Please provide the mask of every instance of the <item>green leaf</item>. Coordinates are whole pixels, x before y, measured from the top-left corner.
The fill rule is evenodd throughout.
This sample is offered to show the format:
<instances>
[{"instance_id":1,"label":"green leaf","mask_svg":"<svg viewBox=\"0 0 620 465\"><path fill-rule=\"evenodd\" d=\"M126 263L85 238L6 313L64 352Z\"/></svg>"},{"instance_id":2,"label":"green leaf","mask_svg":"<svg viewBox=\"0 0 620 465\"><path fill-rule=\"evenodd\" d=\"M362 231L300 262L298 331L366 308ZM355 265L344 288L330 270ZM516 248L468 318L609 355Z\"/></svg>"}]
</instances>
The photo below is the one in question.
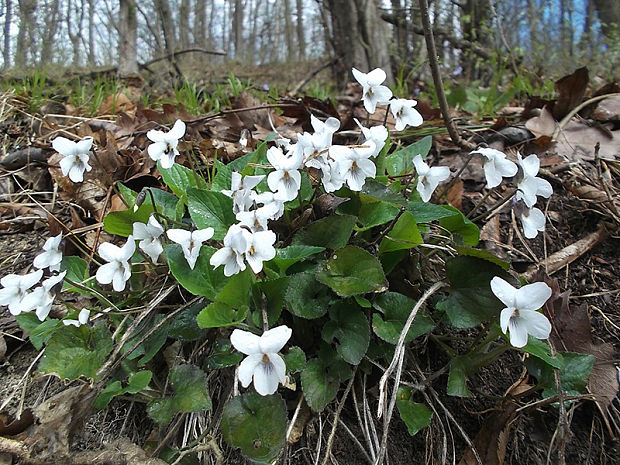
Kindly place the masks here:
<instances>
[{"instance_id":1,"label":"green leaf","mask_svg":"<svg viewBox=\"0 0 620 465\"><path fill-rule=\"evenodd\" d=\"M314 359L309 361L301 374L301 380L303 392L307 403L315 412L320 412L335 398L339 388L341 379L336 372L319 359Z\"/></svg>"},{"instance_id":2,"label":"green leaf","mask_svg":"<svg viewBox=\"0 0 620 465\"><path fill-rule=\"evenodd\" d=\"M82 284L87 287L96 289L98 286L94 280L89 280L89 267L87 262L81 258L76 256L63 256L61 264L61 271L67 271L63 285L63 291L68 292L74 292L85 295L90 295L89 291L71 285L68 281Z\"/></svg>"},{"instance_id":3,"label":"green leaf","mask_svg":"<svg viewBox=\"0 0 620 465\"><path fill-rule=\"evenodd\" d=\"M198 327L203 328L226 327L236 325L243 321L247 315L248 311L248 307L246 306L239 309L236 309L225 303L219 302L212 302L199 313L197 317Z\"/></svg>"},{"instance_id":4,"label":"green leaf","mask_svg":"<svg viewBox=\"0 0 620 465\"><path fill-rule=\"evenodd\" d=\"M567 395L578 395L586 392L587 383L596 359L593 355L568 352L557 352L558 360L560 363L559 372L562 391ZM536 357L529 357L525 362L529 373L538 379L539 386L543 387L543 397L546 398L557 394L557 387L553 367L541 359Z\"/></svg>"},{"instance_id":5,"label":"green leaf","mask_svg":"<svg viewBox=\"0 0 620 465\"><path fill-rule=\"evenodd\" d=\"M231 165L226 165L219 160L215 160L216 175L214 176L210 186L210 190L217 192L221 192L223 190L231 190L231 180L233 169Z\"/></svg>"},{"instance_id":6,"label":"green leaf","mask_svg":"<svg viewBox=\"0 0 620 465\"><path fill-rule=\"evenodd\" d=\"M370 337L370 331L367 319L362 310L354 304L344 301L340 301L329 309L329 320L322 329L322 337L325 342L330 343L335 342L338 354L347 362L354 365L358 365L365 354L368 348Z\"/></svg>"},{"instance_id":7,"label":"green leaf","mask_svg":"<svg viewBox=\"0 0 620 465\"><path fill-rule=\"evenodd\" d=\"M45 349L45 354L39 365L39 370L45 373L56 373L59 377L69 379L76 379L81 376L93 378L98 370L105 361L113 346L113 342L105 323L101 322L91 328L85 325L79 327L69 326L64 327L62 331L55 331L50 338Z\"/></svg>"},{"instance_id":8,"label":"green leaf","mask_svg":"<svg viewBox=\"0 0 620 465\"><path fill-rule=\"evenodd\" d=\"M59 320L55 319L48 319L42 322L38 318L35 313L20 313L15 318L22 329L29 332L29 338L34 347L39 351L42 347L48 341L55 331L63 327Z\"/></svg>"},{"instance_id":9,"label":"green leaf","mask_svg":"<svg viewBox=\"0 0 620 465\"><path fill-rule=\"evenodd\" d=\"M280 249L276 249L276 255L273 261L280 269L281 273L285 273L290 266L325 250L325 248L321 247L302 245L293 245Z\"/></svg>"},{"instance_id":10,"label":"green leaf","mask_svg":"<svg viewBox=\"0 0 620 465\"><path fill-rule=\"evenodd\" d=\"M388 203L397 206L406 206L406 201L403 196L394 192L385 184L369 178L365 183L359 195L362 200L376 200Z\"/></svg>"},{"instance_id":11,"label":"green leaf","mask_svg":"<svg viewBox=\"0 0 620 465\"><path fill-rule=\"evenodd\" d=\"M167 341L169 327L169 323L163 325L159 328L145 340L140 343L127 357L130 361L141 357L137 364L139 367L143 366L151 360L159 351ZM153 320L141 325L139 329L123 348L123 352L125 352L134 346L138 341L142 339L143 335L164 318L164 315L158 314Z\"/></svg>"},{"instance_id":12,"label":"green leaf","mask_svg":"<svg viewBox=\"0 0 620 465\"><path fill-rule=\"evenodd\" d=\"M113 381L106 386L96 398L93 404L95 408L99 409L103 409L107 407L111 400L115 397L125 392L120 381Z\"/></svg>"},{"instance_id":13,"label":"green leaf","mask_svg":"<svg viewBox=\"0 0 620 465\"><path fill-rule=\"evenodd\" d=\"M188 202L188 208L191 218L199 229L210 227L214 228L213 240L222 240L226 234L230 226L236 222L235 214L233 212L233 199L219 192L207 191L192 188L187 190Z\"/></svg>"},{"instance_id":14,"label":"green leaf","mask_svg":"<svg viewBox=\"0 0 620 465\"><path fill-rule=\"evenodd\" d=\"M293 374L302 371L306 366L306 356L304 352L301 348L295 346L290 348L284 358L288 375L289 374Z\"/></svg>"},{"instance_id":15,"label":"green leaf","mask_svg":"<svg viewBox=\"0 0 620 465\"><path fill-rule=\"evenodd\" d=\"M170 371L168 379L169 385L174 390L174 395L167 397L151 401L147 407L147 412L148 416L158 423L163 424L168 423L174 414L181 412L191 412L203 410L210 410L212 407L211 399L207 391L207 385L206 374L197 367L187 364L173 367Z\"/></svg>"},{"instance_id":16,"label":"green leaf","mask_svg":"<svg viewBox=\"0 0 620 465\"><path fill-rule=\"evenodd\" d=\"M409 201L408 203L409 211L413 214L416 219L417 223L428 223L443 218L457 215L457 213L451 210L444 208L444 206L434 204L429 202L415 201Z\"/></svg>"},{"instance_id":17,"label":"green leaf","mask_svg":"<svg viewBox=\"0 0 620 465\"><path fill-rule=\"evenodd\" d=\"M243 354L240 353L233 349L229 339L219 339L216 340L206 361L206 366L212 369L218 369L237 365L243 358Z\"/></svg>"},{"instance_id":18,"label":"green leaf","mask_svg":"<svg viewBox=\"0 0 620 465\"><path fill-rule=\"evenodd\" d=\"M451 206L445 205L441 207L453 212L456 214L442 218L439 221L440 226L446 229L452 233L461 237L463 242L464 243L471 246L476 246L479 241L479 228L467 218L457 209Z\"/></svg>"},{"instance_id":19,"label":"green leaf","mask_svg":"<svg viewBox=\"0 0 620 465\"><path fill-rule=\"evenodd\" d=\"M104 219L104 228L108 233L126 237L133 233L133 223L138 222L147 223L150 215L154 211L151 196L147 193L144 203L134 212L133 208L121 211L116 211L108 213ZM155 200L157 211L171 218L176 219L176 209L178 200L176 196L168 192L153 188L147 188L143 190L150 190Z\"/></svg>"},{"instance_id":20,"label":"green leaf","mask_svg":"<svg viewBox=\"0 0 620 465\"><path fill-rule=\"evenodd\" d=\"M213 300L222 288L228 283L228 279L224 276L222 267L215 269L210 265L209 261L216 249L208 246L202 246L198 259L193 270L189 268L187 261L184 256L180 245L176 244L170 244L165 247L165 253L168 265L173 275L176 279L186 290L195 295L201 295Z\"/></svg>"},{"instance_id":21,"label":"green leaf","mask_svg":"<svg viewBox=\"0 0 620 465\"><path fill-rule=\"evenodd\" d=\"M378 337L391 344L396 344L404 327L404 325L415 305L415 301L402 294L391 292L386 292L379 295L373 302L373 306L381 312L383 316L377 313L373 313L372 320L373 330ZM434 328L434 322L426 313L423 309L420 309L416 315L405 339L408 342L430 331Z\"/></svg>"},{"instance_id":22,"label":"green leaf","mask_svg":"<svg viewBox=\"0 0 620 465\"><path fill-rule=\"evenodd\" d=\"M432 136L427 136L422 139L402 149L397 151L386 157L386 168L389 175L400 175L412 171L414 167L412 160L419 154L424 159L430 150L432 142Z\"/></svg>"},{"instance_id":23,"label":"green leaf","mask_svg":"<svg viewBox=\"0 0 620 465\"><path fill-rule=\"evenodd\" d=\"M129 188L120 182L117 182L116 185L120 193L124 199L127 204L127 208L133 208L138 193Z\"/></svg>"},{"instance_id":24,"label":"green leaf","mask_svg":"<svg viewBox=\"0 0 620 465\"><path fill-rule=\"evenodd\" d=\"M332 215L309 224L295 234L293 241L293 245L302 245L322 247L334 250L345 246L347 243L357 220L356 217L349 215Z\"/></svg>"},{"instance_id":25,"label":"green leaf","mask_svg":"<svg viewBox=\"0 0 620 465\"><path fill-rule=\"evenodd\" d=\"M456 246L455 248L458 254L462 256L468 256L480 258L488 261L493 263L497 265L506 271L508 271L510 267L510 263L500 259L490 252L486 250L473 248L472 247Z\"/></svg>"},{"instance_id":26,"label":"green leaf","mask_svg":"<svg viewBox=\"0 0 620 465\"><path fill-rule=\"evenodd\" d=\"M311 273L301 273L290 276L288 286L285 297L285 301L290 312L299 317L307 319L313 319L321 317L327 312L327 308L330 300L330 293L328 288L316 280L315 276Z\"/></svg>"},{"instance_id":27,"label":"green leaf","mask_svg":"<svg viewBox=\"0 0 620 465\"><path fill-rule=\"evenodd\" d=\"M327 285L341 297L345 297L372 292L381 292L387 288L387 283L380 262L372 255L363 249L353 246L348 246L334 252L333 257L324 264L316 276L319 281Z\"/></svg>"},{"instance_id":28,"label":"green leaf","mask_svg":"<svg viewBox=\"0 0 620 465\"><path fill-rule=\"evenodd\" d=\"M257 284L267 301L267 313L269 326L273 326L280 316L285 303L286 293L288 289L290 278L286 276L276 279L259 281Z\"/></svg>"},{"instance_id":29,"label":"green leaf","mask_svg":"<svg viewBox=\"0 0 620 465\"><path fill-rule=\"evenodd\" d=\"M232 446L240 449L244 456L254 463L267 465L275 461L285 446L287 419L287 413L285 404L282 398L277 394L266 396L261 396L251 390L239 396L234 397L228 401L223 410L221 428L225 441Z\"/></svg>"},{"instance_id":30,"label":"green leaf","mask_svg":"<svg viewBox=\"0 0 620 465\"><path fill-rule=\"evenodd\" d=\"M446 273L451 285L448 296L444 297L436 306L437 309L445 311L452 325L458 328L470 328L498 316L504 305L491 292L490 283L493 277L497 276L510 280L510 278L500 266L483 259L467 256L457 256L446 261Z\"/></svg>"},{"instance_id":31,"label":"green leaf","mask_svg":"<svg viewBox=\"0 0 620 465\"><path fill-rule=\"evenodd\" d=\"M451 360L450 369L447 386L447 391L448 395L460 397L471 397L471 394L467 387L466 380L467 382L467 369L469 362L468 358L464 356L457 356Z\"/></svg>"},{"instance_id":32,"label":"green leaf","mask_svg":"<svg viewBox=\"0 0 620 465\"><path fill-rule=\"evenodd\" d=\"M413 436L422 429L430 425L433 416L433 412L427 408L424 404L413 402L412 397L412 392L411 388L404 386L398 388L396 404L401 418L408 428L409 435Z\"/></svg>"},{"instance_id":33,"label":"green leaf","mask_svg":"<svg viewBox=\"0 0 620 465\"><path fill-rule=\"evenodd\" d=\"M134 394L135 394L147 388L152 378L152 372L149 370L142 370L142 371L131 373L129 377L128 385L125 391Z\"/></svg>"},{"instance_id":34,"label":"green leaf","mask_svg":"<svg viewBox=\"0 0 620 465\"><path fill-rule=\"evenodd\" d=\"M531 336L529 336L527 344L519 350L535 356L536 357L552 367L558 368L562 368L562 361L555 358L551 355L551 348L546 342L539 340ZM509 341L509 335L502 334L505 340Z\"/></svg>"},{"instance_id":35,"label":"green leaf","mask_svg":"<svg viewBox=\"0 0 620 465\"><path fill-rule=\"evenodd\" d=\"M393 228L381 242L379 249L380 253L390 252L392 251L404 249L409 249L423 243L422 237L417 227L416 220L411 212L405 211L396 222Z\"/></svg>"},{"instance_id":36,"label":"green leaf","mask_svg":"<svg viewBox=\"0 0 620 465\"><path fill-rule=\"evenodd\" d=\"M207 185L205 181L198 172L189 169L175 162L172 167L168 169L162 168L161 163L157 161L157 166L162 176L164 183L179 197L183 196L187 191L191 187L206 189Z\"/></svg>"},{"instance_id":37,"label":"green leaf","mask_svg":"<svg viewBox=\"0 0 620 465\"><path fill-rule=\"evenodd\" d=\"M198 326L196 320L197 315L204 306L204 302L198 302L184 310L174 318L169 327L168 333L168 337L182 341L194 341L200 339L204 333Z\"/></svg>"}]
</instances>

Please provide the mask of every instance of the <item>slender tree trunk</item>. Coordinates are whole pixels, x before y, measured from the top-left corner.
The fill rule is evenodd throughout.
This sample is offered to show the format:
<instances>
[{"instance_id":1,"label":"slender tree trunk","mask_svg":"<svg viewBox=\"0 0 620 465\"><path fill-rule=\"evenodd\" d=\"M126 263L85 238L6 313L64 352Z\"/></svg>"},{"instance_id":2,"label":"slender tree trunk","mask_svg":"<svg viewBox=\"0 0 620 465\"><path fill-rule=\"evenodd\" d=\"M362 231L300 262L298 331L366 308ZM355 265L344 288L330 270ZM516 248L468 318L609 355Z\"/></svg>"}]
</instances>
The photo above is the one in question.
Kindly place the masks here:
<instances>
[{"instance_id":1,"label":"slender tree trunk","mask_svg":"<svg viewBox=\"0 0 620 465\"><path fill-rule=\"evenodd\" d=\"M88 0L88 62L89 66L94 67L96 63L95 50L95 27L94 23L95 11L95 5L94 0Z\"/></svg>"},{"instance_id":2,"label":"slender tree trunk","mask_svg":"<svg viewBox=\"0 0 620 465\"><path fill-rule=\"evenodd\" d=\"M118 44L119 64L118 69L119 75L124 76L138 73L137 54L137 24L135 0L119 0L119 35Z\"/></svg>"},{"instance_id":3,"label":"slender tree trunk","mask_svg":"<svg viewBox=\"0 0 620 465\"><path fill-rule=\"evenodd\" d=\"M189 0L181 0L179 11L179 37L181 49L186 49L190 47L190 7Z\"/></svg>"},{"instance_id":4,"label":"slender tree trunk","mask_svg":"<svg viewBox=\"0 0 620 465\"><path fill-rule=\"evenodd\" d=\"M194 20L193 33L194 45L201 48L207 48L206 31L207 26L206 21L206 2L203 0L195 0L194 5Z\"/></svg>"},{"instance_id":5,"label":"slender tree trunk","mask_svg":"<svg viewBox=\"0 0 620 465\"><path fill-rule=\"evenodd\" d=\"M618 41L618 32L620 25L620 9L618 6L617 0L594 0L594 4L598 13L599 18L602 24L602 31L606 38L610 40L614 40Z\"/></svg>"},{"instance_id":6,"label":"slender tree trunk","mask_svg":"<svg viewBox=\"0 0 620 465\"><path fill-rule=\"evenodd\" d=\"M12 17L12 0L6 0L5 7L4 39L3 62L3 66L6 70L10 67L11 63L11 46L10 33Z\"/></svg>"},{"instance_id":7,"label":"slender tree trunk","mask_svg":"<svg viewBox=\"0 0 620 465\"><path fill-rule=\"evenodd\" d=\"M31 54L34 44L34 30L36 26L36 22L34 16L37 6L36 0L18 0L20 21L15 54L15 65L18 67L24 67L28 62L28 54Z\"/></svg>"},{"instance_id":8,"label":"slender tree trunk","mask_svg":"<svg viewBox=\"0 0 620 465\"><path fill-rule=\"evenodd\" d=\"M48 26L42 36L41 57L41 63L48 63L52 62L56 41L55 41L59 23L60 7L58 0L53 0L48 6L45 15L45 24Z\"/></svg>"},{"instance_id":9,"label":"slender tree trunk","mask_svg":"<svg viewBox=\"0 0 620 465\"><path fill-rule=\"evenodd\" d=\"M67 31L72 47L72 67L80 67L80 54L82 37L84 8L76 8L76 3L70 0L67 3L66 15L65 20L67 27ZM74 13L76 14L75 18L73 17Z\"/></svg>"},{"instance_id":10,"label":"slender tree trunk","mask_svg":"<svg viewBox=\"0 0 620 465\"><path fill-rule=\"evenodd\" d=\"M168 0L154 0L155 9L160 20L165 42L166 53L171 54L176 50L176 34L173 19Z\"/></svg>"},{"instance_id":11,"label":"slender tree trunk","mask_svg":"<svg viewBox=\"0 0 620 465\"><path fill-rule=\"evenodd\" d=\"M234 42L235 54L235 58L240 59L242 58L243 44L243 5L242 0L235 0L234 3L233 26Z\"/></svg>"},{"instance_id":12,"label":"slender tree trunk","mask_svg":"<svg viewBox=\"0 0 620 465\"><path fill-rule=\"evenodd\" d=\"M297 34L297 38L299 55L298 57L300 61L306 59L306 51L305 32L303 12L303 0L296 0L296 16Z\"/></svg>"},{"instance_id":13,"label":"slender tree trunk","mask_svg":"<svg viewBox=\"0 0 620 465\"><path fill-rule=\"evenodd\" d=\"M291 13L290 0L283 0L284 11L285 29L286 54L286 58L287 62L293 61L295 51L293 35L292 15Z\"/></svg>"}]
</instances>

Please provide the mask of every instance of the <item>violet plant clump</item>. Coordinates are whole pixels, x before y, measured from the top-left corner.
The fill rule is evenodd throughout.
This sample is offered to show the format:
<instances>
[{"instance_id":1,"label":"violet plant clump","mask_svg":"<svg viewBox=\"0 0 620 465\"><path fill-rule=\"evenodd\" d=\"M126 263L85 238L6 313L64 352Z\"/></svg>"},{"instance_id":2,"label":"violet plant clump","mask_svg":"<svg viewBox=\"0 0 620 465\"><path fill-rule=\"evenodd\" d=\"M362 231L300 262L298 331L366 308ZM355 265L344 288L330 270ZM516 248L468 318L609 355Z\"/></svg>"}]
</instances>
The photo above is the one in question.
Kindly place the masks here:
<instances>
[{"instance_id":1,"label":"violet plant clump","mask_svg":"<svg viewBox=\"0 0 620 465\"><path fill-rule=\"evenodd\" d=\"M1 278L0 301L27 328L46 324L46 340L32 339L46 351L38 370L68 378L87 377L101 381L96 406L104 408L114 396L146 392L147 414L158 423L168 423L175 414L212 409L210 372L223 371L235 377L234 395L223 408L222 429L225 439L253 461L275 460L282 451L287 419L292 417L282 399L291 399L295 388L314 412L322 412L352 377L364 377L399 358L404 344L436 343L431 350L444 350L449 357L447 393L456 396L469 395L468 378L512 347L561 370L562 358L553 356L547 342L552 324L540 310L552 293L543 282L514 287L509 264L478 248L479 228L453 206L431 202L440 184L450 180L450 168L430 163L431 136L391 152L393 136L385 125L360 126L359 140L346 146L332 143L341 123L333 117L323 121L311 115L312 133L302 133L290 141L275 134L275 143L263 142L253 151L227 164L215 161L206 180L197 171L175 163L186 124L178 120L170 131L149 130L147 153L156 162L168 189L145 188L140 194L120 185L128 210L108 213L103 223L107 233L123 238L100 244L94 257L62 256L61 234L48 240L33 265L40 270ZM532 238L544 229L544 214L534 206L539 196L549 198L552 186L538 177L539 161L533 154L515 163L498 150L481 148L474 152L485 157L484 169L489 189L498 187L506 177L518 180L513 208L520 208L525 237ZM353 74L361 85L363 105L370 114L388 104L398 131L423 124L414 100L395 97L383 83L386 74L378 68L366 74L353 68ZM76 144L56 139L54 145L68 159L62 172L76 182L82 181L93 140ZM203 344L201 353L158 373L154 359L176 342L180 360L187 344ZM469 329L479 335L466 339L467 349L457 349L444 342L451 334L439 334L446 328ZM443 265L440 282L432 286L425 274L431 255L437 255ZM262 429L259 448L247 446L258 440L256 419L264 415L284 423ZM433 412L424 402L415 404L428 421L418 427L428 426ZM415 283L402 272L416 262L420 276ZM124 369L105 372L109 356ZM66 355L77 351L85 356L73 363ZM63 299L72 292L82 294L81 300ZM410 416L400 413L412 432ZM424 290L430 289L437 294L429 299ZM122 340L127 346L114 348Z\"/></svg>"}]
</instances>

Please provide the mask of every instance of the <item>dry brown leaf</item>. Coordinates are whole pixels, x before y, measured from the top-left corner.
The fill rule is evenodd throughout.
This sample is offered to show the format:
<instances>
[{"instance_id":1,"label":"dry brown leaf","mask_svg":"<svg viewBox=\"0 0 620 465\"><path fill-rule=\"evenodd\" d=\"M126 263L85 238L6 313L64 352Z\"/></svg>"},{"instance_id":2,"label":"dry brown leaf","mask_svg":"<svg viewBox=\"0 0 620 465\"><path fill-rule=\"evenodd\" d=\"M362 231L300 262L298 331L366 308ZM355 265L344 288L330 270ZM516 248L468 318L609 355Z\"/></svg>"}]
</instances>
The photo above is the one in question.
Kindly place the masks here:
<instances>
[{"instance_id":1,"label":"dry brown leaf","mask_svg":"<svg viewBox=\"0 0 620 465\"><path fill-rule=\"evenodd\" d=\"M497 243L501 243L501 232L499 216L495 215L484 225L480 232L480 240L491 241Z\"/></svg>"},{"instance_id":2,"label":"dry brown leaf","mask_svg":"<svg viewBox=\"0 0 620 465\"><path fill-rule=\"evenodd\" d=\"M578 68L574 73L563 77L555 82L555 88L559 95L557 100L553 108L553 116L558 120L560 120L582 102L589 79L588 75L588 71L586 67Z\"/></svg>"},{"instance_id":3,"label":"dry brown leaf","mask_svg":"<svg viewBox=\"0 0 620 465\"><path fill-rule=\"evenodd\" d=\"M463 198L464 186L462 179L457 179L452 185L446 194L448 199L449 204L458 209L458 210L462 210L462 202Z\"/></svg>"},{"instance_id":4,"label":"dry brown leaf","mask_svg":"<svg viewBox=\"0 0 620 465\"><path fill-rule=\"evenodd\" d=\"M100 115L116 114L118 112L122 111L126 113L135 112L137 106L122 92L118 92L115 94L111 95L102 102L97 113Z\"/></svg>"}]
</instances>

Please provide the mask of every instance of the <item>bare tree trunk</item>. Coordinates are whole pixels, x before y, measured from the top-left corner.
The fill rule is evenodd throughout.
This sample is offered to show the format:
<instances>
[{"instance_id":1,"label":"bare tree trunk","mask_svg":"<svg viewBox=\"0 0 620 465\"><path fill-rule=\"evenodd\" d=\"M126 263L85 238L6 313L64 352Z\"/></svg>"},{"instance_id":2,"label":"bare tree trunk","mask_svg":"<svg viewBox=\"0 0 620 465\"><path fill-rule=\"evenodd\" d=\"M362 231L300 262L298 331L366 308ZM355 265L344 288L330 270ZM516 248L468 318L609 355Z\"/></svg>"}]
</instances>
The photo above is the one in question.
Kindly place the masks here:
<instances>
[{"instance_id":1,"label":"bare tree trunk","mask_svg":"<svg viewBox=\"0 0 620 465\"><path fill-rule=\"evenodd\" d=\"M179 11L179 37L181 49L188 49L190 46L190 27L189 23L190 15L190 9L189 0L181 0Z\"/></svg>"},{"instance_id":2,"label":"bare tree trunk","mask_svg":"<svg viewBox=\"0 0 620 465\"><path fill-rule=\"evenodd\" d=\"M82 36L84 8L76 8L76 4L71 0L67 2L66 16L65 19L67 26L67 32L72 45L72 67L80 67L80 53ZM79 13L76 18L72 18L74 12ZM72 22L75 19L75 23Z\"/></svg>"},{"instance_id":3,"label":"bare tree trunk","mask_svg":"<svg viewBox=\"0 0 620 465\"><path fill-rule=\"evenodd\" d=\"M598 13L599 18L602 24L602 33L610 40L618 40L618 29L620 25L620 8L618 7L617 0L594 0L594 4Z\"/></svg>"},{"instance_id":4,"label":"bare tree trunk","mask_svg":"<svg viewBox=\"0 0 620 465\"><path fill-rule=\"evenodd\" d=\"M48 5L45 15L45 23L47 27L42 37L41 58L41 63L49 63L52 61L55 43L55 39L60 21L58 19L60 12L59 0L55 0Z\"/></svg>"},{"instance_id":5,"label":"bare tree trunk","mask_svg":"<svg viewBox=\"0 0 620 465\"><path fill-rule=\"evenodd\" d=\"M194 17L193 36L194 42L193 42L196 47L203 48L207 48L206 31L207 26L206 21L206 2L202 0L195 0L194 5Z\"/></svg>"},{"instance_id":6,"label":"bare tree trunk","mask_svg":"<svg viewBox=\"0 0 620 465\"><path fill-rule=\"evenodd\" d=\"M28 54L31 53L34 45L34 30L36 27L36 23L34 16L37 6L36 0L18 0L20 21L15 56L15 65L18 67L25 67L28 61Z\"/></svg>"},{"instance_id":7,"label":"bare tree trunk","mask_svg":"<svg viewBox=\"0 0 620 465\"><path fill-rule=\"evenodd\" d=\"M88 62L89 66L94 67L96 63L95 50L95 24L94 26L95 7L94 0L88 0L88 51Z\"/></svg>"},{"instance_id":8,"label":"bare tree trunk","mask_svg":"<svg viewBox=\"0 0 620 465\"><path fill-rule=\"evenodd\" d=\"M233 29L234 37L235 58L239 59L242 58L242 51L243 47L242 44L243 38L242 34L243 30L243 5L241 0L235 0L234 3Z\"/></svg>"},{"instance_id":9,"label":"bare tree trunk","mask_svg":"<svg viewBox=\"0 0 620 465\"><path fill-rule=\"evenodd\" d=\"M137 52L137 24L135 0L119 0L119 31L118 46L119 62L118 71L120 76L124 76L138 73Z\"/></svg>"},{"instance_id":10,"label":"bare tree trunk","mask_svg":"<svg viewBox=\"0 0 620 465\"><path fill-rule=\"evenodd\" d=\"M5 9L4 37L3 63L3 67L6 69L10 68L11 62L10 32L12 17L12 0L6 0Z\"/></svg>"},{"instance_id":11,"label":"bare tree trunk","mask_svg":"<svg viewBox=\"0 0 620 465\"><path fill-rule=\"evenodd\" d=\"M283 4L284 6L285 31L286 53L286 58L287 62L291 62L294 58L293 30L290 4L290 0L284 0Z\"/></svg>"},{"instance_id":12,"label":"bare tree trunk","mask_svg":"<svg viewBox=\"0 0 620 465\"><path fill-rule=\"evenodd\" d=\"M160 20L165 42L166 52L168 54L173 54L176 47L176 34L173 19L168 0L154 0L154 4L156 9L157 15Z\"/></svg>"},{"instance_id":13,"label":"bare tree trunk","mask_svg":"<svg viewBox=\"0 0 620 465\"><path fill-rule=\"evenodd\" d=\"M296 12L297 38L299 54L299 60L304 60L306 54L305 31L304 25L303 10L303 0L296 0Z\"/></svg>"}]
</instances>

